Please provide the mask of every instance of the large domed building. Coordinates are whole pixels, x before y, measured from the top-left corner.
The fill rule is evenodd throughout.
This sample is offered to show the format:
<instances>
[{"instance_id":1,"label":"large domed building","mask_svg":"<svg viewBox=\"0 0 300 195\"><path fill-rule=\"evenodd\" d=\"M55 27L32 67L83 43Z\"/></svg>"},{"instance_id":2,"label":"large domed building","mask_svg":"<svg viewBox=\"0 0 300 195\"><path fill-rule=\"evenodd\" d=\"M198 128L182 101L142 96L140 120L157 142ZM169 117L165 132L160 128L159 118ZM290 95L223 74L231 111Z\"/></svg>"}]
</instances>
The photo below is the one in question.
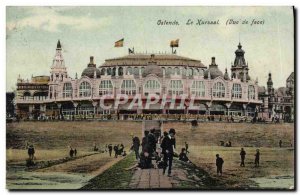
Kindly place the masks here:
<instances>
[{"instance_id":1,"label":"large domed building","mask_svg":"<svg viewBox=\"0 0 300 195\"><path fill-rule=\"evenodd\" d=\"M235 52L235 60L231 67L231 75L230 77L226 69L224 74L217 65L215 57L212 57L211 64L207 67L199 60L194 59L173 54L147 54L131 53L122 57L107 59L97 67L92 56L87 66L83 70L80 78L72 78L68 75L64 60L62 55L60 42L58 42L54 59L51 68L50 79L48 83L48 88L47 95L42 101L32 101L22 98L26 91L19 90L19 98L16 106L27 105L31 108L27 110L33 110L38 107L41 115L54 116L61 115L66 117L80 115L97 117L102 114L128 114L133 113L182 114L186 113L195 114L226 115L254 116L262 102L258 97L259 89L257 81L252 80L248 74L249 69L244 57L245 52L239 42L238 48ZM147 100L153 96L158 97L158 102L153 102L147 106ZM127 103L122 104L116 104L121 101L119 97L126 95L128 99ZM128 106L137 100L141 101L139 105ZM182 101L183 96L186 98Z\"/></svg>"}]
</instances>

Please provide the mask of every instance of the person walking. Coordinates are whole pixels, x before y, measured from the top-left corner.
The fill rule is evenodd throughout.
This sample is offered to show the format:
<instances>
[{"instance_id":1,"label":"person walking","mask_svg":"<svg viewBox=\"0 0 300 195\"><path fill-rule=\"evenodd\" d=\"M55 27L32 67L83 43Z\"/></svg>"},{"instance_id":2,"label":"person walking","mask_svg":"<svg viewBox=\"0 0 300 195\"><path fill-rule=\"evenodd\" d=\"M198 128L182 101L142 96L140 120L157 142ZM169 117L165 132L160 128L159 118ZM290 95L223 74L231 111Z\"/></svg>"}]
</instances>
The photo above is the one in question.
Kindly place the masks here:
<instances>
[{"instance_id":1,"label":"person walking","mask_svg":"<svg viewBox=\"0 0 300 195\"><path fill-rule=\"evenodd\" d=\"M189 152L188 150L189 146L187 142L185 142L185 150L187 155Z\"/></svg>"},{"instance_id":2,"label":"person walking","mask_svg":"<svg viewBox=\"0 0 300 195\"><path fill-rule=\"evenodd\" d=\"M161 145L162 151L163 156L164 154L163 161L164 161L163 174L165 174L167 166L168 168L168 176L171 176L172 165L173 157L176 146L175 133L176 135L175 129L171 128L168 134L166 133L164 133L165 136L162 141Z\"/></svg>"},{"instance_id":3,"label":"person walking","mask_svg":"<svg viewBox=\"0 0 300 195\"><path fill-rule=\"evenodd\" d=\"M118 156L118 146L116 145L114 145L115 158L119 157Z\"/></svg>"},{"instance_id":4,"label":"person walking","mask_svg":"<svg viewBox=\"0 0 300 195\"><path fill-rule=\"evenodd\" d=\"M255 159L255 167L259 167L260 155L259 149L256 150Z\"/></svg>"},{"instance_id":5,"label":"person walking","mask_svg":"<svg viewBox=\"0 0 300 195\"><path fill-rule=\"evenodd\" d=\"M140 143L140 139L136 136L135 136L132 141L133 141L133 149L135 153L136 159L137 160L141 159L140 158L139 151Z\"/></svg>"},{"instance_id":6,"label":"person walking","mask_svg":"<svg viewBox=\"0 0 300 195\"><path fill-rule=\"evenodd\" d=\"M222 168L224 161L219 155L220 154L216 154L216 161L217 171L217 175L221 174L219 175L222 176Z\"/></svg>"},{"instance_id":7,"label":"person walking","mask_svg":"<svg viewBox=\"0 0 300 195\"><path fill-rule=\"evenodd\" d=\"M244 149L245 148L241 148L240 157L241 155L241 161L240 165L241 167L245 167L245 163L244 162L246 153Z\"/></svg>"},{"instance_id":8,"label":"person walking","mask_svg":"<svg viewBox=\"0 0 300 195\"><path fill-rule=\"evenodd\" d=\"M74 154L74 150L71 148L70 147L69 156L72 158Z\"/></svg>"},{"instance_id":9,"label":"person walking","mask_svg":"<svg viewBox=\"0 0 300 195\"><path fill-rule=\"evenodd\" d=\"M111 157L113 146L112 148L112 144L109 144L108 146L109 156Z\"/></svg>"},{"instance_id":10,"label":"person walking","mask_svg":"<svg viewBox=\"0 0 300 195\"><path fill-rule=\"evenodd\" d=\"M279 142L279 147L281 148L282 147L282 143L283 143L281 139Z\"/></svg>"},{"instance_id":11,"label":"person walking","mask_svg":"<svg viewBox=\"0 0 300 195\"><path fill-rule=\"evenodd\" d=\"M77 149L75 147L74 151L74 155L76 158L77 154Z\"/></svg>"},{"instance_id":12,"label":"person walking","mask_svg":"<svg viewBox=\"0 0 300 195\"><path fill-rule=\"evenodd\" d=\"M34 149L33 145L30 145L28 148L28 152L29 158L30 160L34 160L35 149Z\"/></svg>"}]
</instances>

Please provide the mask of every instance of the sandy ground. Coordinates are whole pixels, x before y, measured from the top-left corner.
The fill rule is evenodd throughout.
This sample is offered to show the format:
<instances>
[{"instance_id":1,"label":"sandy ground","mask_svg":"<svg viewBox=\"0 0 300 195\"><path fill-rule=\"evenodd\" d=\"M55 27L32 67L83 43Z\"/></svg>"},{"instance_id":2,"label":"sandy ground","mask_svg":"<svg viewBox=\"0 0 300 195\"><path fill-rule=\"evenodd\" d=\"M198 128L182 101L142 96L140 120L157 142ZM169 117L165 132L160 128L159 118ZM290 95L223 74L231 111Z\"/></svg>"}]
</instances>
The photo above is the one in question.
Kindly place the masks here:
<instances>
[{"instance_id":1,"label":"sandy ground","mask_svg":"<svg viewBox=\"0 0 300 195\"><path fill-rule=\"evenodd\" d=\"M218 178L228 186L237 188L250 186L259 187L267 187L274 186L274 181L271 186L269 180L282 181L276 183L288 183L284 186L291 186L291 183L294 179L294 151L290 144L294 139L294 128L293 124L260 124L238 123L199 123L198 128L192 128L190 123L176 122L163 123L163 129L167 130L172 127L176 129L177 147L178 153L183 146L186 140L190 147L189 158L197 165L210 173L212 177L215 177L215 154L218 153L222 156L225 162L224 167L224 177ZM95 142L102 150L107 143L117 144L123 143L128 149L131 143L131 139L132 135L141 136L141 122L125 121L105 121L103 122L94 121L90 122L27 122L7 124L7 153L8 173L14 173L7 176L7 180L15 184L11 185L22 189L26 188L28 181L32 181L33 178L42 177L40 180L46 182L52 182L54 177L58 178L63 177L60 181L69 181L56 183L50 187L55 189L59 186L65 188L78 188L95 174L100 173L103 168L111 166L115 159L101 154L91 156L29 173L20 171L20 168L14 167L14 163L24 161L27 156L25 148L26 142L33 143L37 151L36 156L37 160L47 160L60 158L68 156L68 146L76 147L80 155L92 152L92 148ZM261 168L253 168L254 155L255 148L259 148L261 152ZM239 151L241 147L244 147L247 153L246 158L246 167L239 167ZM228 148L218 146L221 141L231 141L234 147ZM281 138L283 142L283 148L278 148L278 143ZM36 175L30 179L26 178L30 174ZM46 185L38 185L43 188Z\"/></svg>"}]
</instances>

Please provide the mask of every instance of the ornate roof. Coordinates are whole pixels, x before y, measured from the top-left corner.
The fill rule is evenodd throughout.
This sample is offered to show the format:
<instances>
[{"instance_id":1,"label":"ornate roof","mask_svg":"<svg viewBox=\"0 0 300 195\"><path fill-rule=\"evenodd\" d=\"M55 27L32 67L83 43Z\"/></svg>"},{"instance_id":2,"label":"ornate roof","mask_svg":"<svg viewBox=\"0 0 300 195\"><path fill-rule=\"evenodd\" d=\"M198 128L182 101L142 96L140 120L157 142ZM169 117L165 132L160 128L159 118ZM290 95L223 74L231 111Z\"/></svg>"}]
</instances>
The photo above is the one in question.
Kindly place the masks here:
<instances>
[{"instance_id":1,"label":"ornate roof","mask_svg":"<svg viewBox=\"0 0 300 195\"><path fill-rule=\"evenodd\" d=\"M101 74L100 70L96 68L96 64L94 64L94 59L92 55L90 58L90 63L89 63L87 68L84 69L81 75L82 76L86 76L90 78L94 78L94 74L96 73L96 78L100 78L100 74Z\"/></svg>"},{"instance_id":2,"label":"ornate roof","mask_svg":"<svg viewBox=\"0 0 300 195\"><path fill-rule=\"evenodd\" d=\"M246 62L244 56L245 52L242 48L242 46L239 42L238 48L235 52L236 56L234 63L234 66L246 66Z\"/></svg>"},{"instance_id":3,"label":"ornate roof","mask_svg":"<svg viewBox=\"0 0 300 195\"><path fill-rule=\"evenodd\" d=\"M175 54L130 54L125 56L117 58L107 59L106 59L104 63L101 67L114 66L118 65L121 66L145 66L149 64L155 64L159 66L188 66L193 67L206 68L206 66L202 64L200 60L197 60L185 57L179 56Z\"/></svg>"},{"instance_id":4,"label":"ornate roof","mask_svg":"<svg viewBox=\"0 0 300 195\"><path fill-rule=\"evenodd\" d=\"M219 76L223 77L223 74L221 70L219 70L218 66L215 62L215 57L212 57L212 62L210 66L209 64L209 68L204 72L204 78L206 78L207 80L208 76L208 72L210 72L210 76L212 80L213 79Z\"/></svg>"}]
</instances>

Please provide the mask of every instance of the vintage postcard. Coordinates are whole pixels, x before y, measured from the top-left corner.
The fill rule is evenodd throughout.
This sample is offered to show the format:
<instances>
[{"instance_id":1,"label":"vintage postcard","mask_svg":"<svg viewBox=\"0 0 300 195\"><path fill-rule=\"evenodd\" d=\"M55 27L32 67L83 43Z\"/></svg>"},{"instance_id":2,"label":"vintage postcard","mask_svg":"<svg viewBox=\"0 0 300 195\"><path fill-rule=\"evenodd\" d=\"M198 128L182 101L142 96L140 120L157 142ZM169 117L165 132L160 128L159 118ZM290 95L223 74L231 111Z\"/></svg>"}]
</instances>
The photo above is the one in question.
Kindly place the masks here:
<instances>
[{"instance_id":1,"label":"vintage postcard","mask_svg":"<svg viewBox=\"0 0 300 195\"><path fill-rule=\"evenodd\" d=\"M95 6L85 7L6 6L6 188L10 190L214 190L295 190L295 83L294 7L112 7Z\"/></svg>"}]
</instances>

